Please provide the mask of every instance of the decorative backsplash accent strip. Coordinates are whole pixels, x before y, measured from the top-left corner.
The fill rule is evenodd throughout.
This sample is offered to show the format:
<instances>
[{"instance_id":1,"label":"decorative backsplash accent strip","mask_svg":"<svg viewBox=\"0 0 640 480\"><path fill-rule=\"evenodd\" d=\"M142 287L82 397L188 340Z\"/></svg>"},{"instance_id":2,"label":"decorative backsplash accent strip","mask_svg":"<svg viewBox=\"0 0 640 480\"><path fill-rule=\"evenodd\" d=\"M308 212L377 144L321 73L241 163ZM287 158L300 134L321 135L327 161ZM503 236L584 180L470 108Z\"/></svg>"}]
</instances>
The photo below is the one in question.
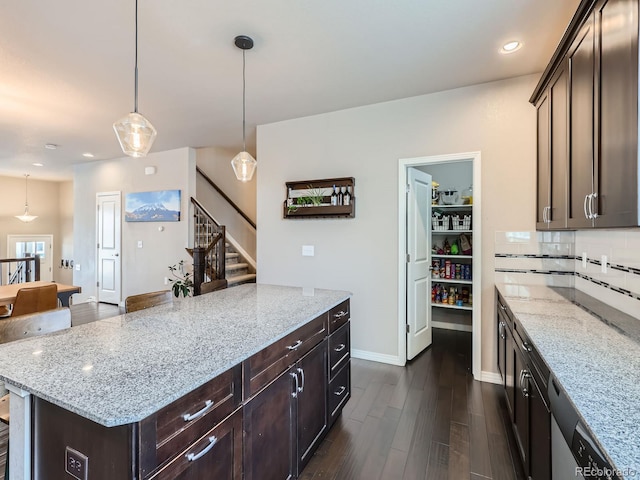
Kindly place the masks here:
<instances>
[{"instance_id":1,"label":"decorative backsplash accent strip","mask_svg":"<svg viewBox=\"0 0 640 480\"><path fill-rule=\"evenodd\" d=\"M599 286L603 287L636 300L640 301L640 295L631 291L598 279L577 271L569 271L534 269L502 268L497 267L494 272L507 273L526 273L556 275L564 275L575 276ZM515 254L495 253L495 258L513 258L571 260L582 261L582 257L574 255L527 254ZM609 263L608 268L631 274L640 275L640 268L631 267L617 264ZM587 258L587 263L600 266L602 261L595 259Z\"/></svg>"}]
</instances>

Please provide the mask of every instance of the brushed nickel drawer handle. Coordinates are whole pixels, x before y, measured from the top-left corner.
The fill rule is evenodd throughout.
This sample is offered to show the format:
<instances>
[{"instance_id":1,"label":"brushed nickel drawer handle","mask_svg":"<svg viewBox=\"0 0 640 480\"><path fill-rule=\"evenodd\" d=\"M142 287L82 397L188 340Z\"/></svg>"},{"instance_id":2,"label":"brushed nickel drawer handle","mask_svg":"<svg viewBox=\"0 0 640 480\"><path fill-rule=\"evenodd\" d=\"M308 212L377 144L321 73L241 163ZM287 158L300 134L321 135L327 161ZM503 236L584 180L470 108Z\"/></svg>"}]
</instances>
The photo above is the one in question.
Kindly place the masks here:
<instances>
[{"instance_id":1,"label":"brushed nickel drawer handle","mask_svg":"<svg viewBox=\"0 0 640 480\"><path fill-rule=\"evenodd\" d=\"M287 346L286 348L289 350L294 350L296 349L303 343L302 340L298 340L294 345Z\"/></svg>"},{"instance_id":2,"label":"brushed nickel drawer handle","mask_svg":"<svg viewBox=\"0 0 640 480\"><path fill-rule=\"evenodd\" d=\"M334 348L335 353L336 352L340 352L346 348L345 344L341 344Z\"/></svg>"},{"instance_id":3,"label":"brushed nickel drawer handle","mask_svg":"<svg viewBox=\"0 0 640 480\"><path fill-rule=\"evenodd\" d=\"M348 311L341 311L337 313L332 316L335 316L333 317L338 319L343 317L347 315L348 313Z\"/></svg>"},{"instance_id":4,"label":"brushed nickel drawer handle","mask_svg":"<svg viewBox=\"0 0 640 480\"><path fill-rule=\"evenodd\" d=\"M300 373L301 377L301 385L298 389L298 392L301 393L304 391L305 382L305 378L304 371L302 368L297 368L297 371Z\"/></svg>"},{"instance_id":5,"label":"brushed nickel drawer handle","mask_svg":"<svg viewBox=\"0 0 640 480\"><path fill-rule=\"evenodd\" d=\"M186 455L185 455L188 461L190 462L198 460L200 458L210 451L217 442L217 438L214 436L212 436L208 438L209 443L203 450L196 454L190 453Z\"/></svg>"},{"instance_id":6,"label":"brushed nickel drawer handle","mask_svg":"<svg viewBox=\"0 0 640 480\"><path fill-rule=\"evenodd\" d=\"M336 396L340 396L346 391L346 387L345 386L341 386L339 389L334 392L334 393Z\"/></svg>"},{"instance_id":7,"label":"brushed nickel drawer handle","mask_svg":"<svg viewBox=\"0 0 640 480\"><path fill-rule=\"evenodd\" d=\"M185 422L188 422L193 420L203 415L213 406L213 402L211 400L207 400L205 403L205 407L198 411L192 414L183 414L183 418Z\"/></svg>"}]
</instances>

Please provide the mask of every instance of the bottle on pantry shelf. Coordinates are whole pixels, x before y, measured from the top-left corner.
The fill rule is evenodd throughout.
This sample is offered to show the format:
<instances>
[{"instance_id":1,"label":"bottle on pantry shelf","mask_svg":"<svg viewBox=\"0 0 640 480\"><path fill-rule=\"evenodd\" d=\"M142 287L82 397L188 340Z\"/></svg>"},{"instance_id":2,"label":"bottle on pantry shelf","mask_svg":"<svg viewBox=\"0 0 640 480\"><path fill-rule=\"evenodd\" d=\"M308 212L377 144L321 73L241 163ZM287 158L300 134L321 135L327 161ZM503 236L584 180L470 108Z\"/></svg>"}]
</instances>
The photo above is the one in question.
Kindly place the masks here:
<instances>
[{"instance_id":1,"label":"bottle on pantry shelf","mask_svg":"<svg viewBox=\"0 0 640 480\"><path fill-rule=\"evenodd\" d=\"M441 301L443 303L448 303L448 293L446 289L447 288L443 288L442 290Z\"/></svg>"},{"instance_id":2,"label":"bottle on pantry shelf","mask_svg":"<svg viewBox=\"0 0 640 480\"><path fill-rule=\"evenodd\" d=\"M343 204L346 206L350 205L351 201L351 199L350 186L347 186L346 189L346 193L344 193L343 198Z\"/></svg>"},{"instance_id":3,"label":"bottle on pantry shelf","mask_svg":"<svg viewBox=\"0 0 640 480\"><path fill-rule=\"evenodd\" d=\"M338 197L336 187L337 186L333 185L333 191L331 195L330 202L332 206L334 206L338 205Z\"/></svg>"},{"instance_id":4,"label":"bottle on pantry shelf","mask_svg":"<svg viewBox=\"0 0 640 480\"><path fill-rule=\"evenodd\" d=\"M444 254L446 255L450 255L451 253L451 248L448 239L445 239L443 246Z\"/></svg>"},{"instance_id":5,"label":"bottle on pantry shelf","mask_svg":"<svg viewBox=\"0 0 640 480\"><path fill-rule=\"evenodd\" d=\"M451 287L449 292L448 301L449 305L453 305L455 303L456 297L456 291L455 287Z\"/></svg>"}]
</instances>

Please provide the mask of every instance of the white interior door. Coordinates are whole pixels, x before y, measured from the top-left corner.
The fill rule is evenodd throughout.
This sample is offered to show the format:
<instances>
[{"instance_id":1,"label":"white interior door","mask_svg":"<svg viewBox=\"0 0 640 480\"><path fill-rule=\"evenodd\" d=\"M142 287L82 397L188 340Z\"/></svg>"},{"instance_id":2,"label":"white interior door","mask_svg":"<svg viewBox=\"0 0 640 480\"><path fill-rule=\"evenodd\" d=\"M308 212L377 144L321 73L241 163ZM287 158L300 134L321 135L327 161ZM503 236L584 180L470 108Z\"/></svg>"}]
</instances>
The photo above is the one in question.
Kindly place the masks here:
<instances>
[{"instance_id":1,"label":"white interior door","mask_svg":"<svg viewBox=\"0 0 640 480\"><path fill-rule=\"evenodd\" d=\"M432 176L415 168L408 168L407 217L407 277L406 281L407 301L407 359L412 359L432 343L430 296L431 286L431 212Z\"/></svg>"},{"instance_id":2,"label":"white interior door","mask_svg":"<svg viewBox=\"0 0 640 480\"><path fill-rule=\"evenodd\" d=\"M98 253L97 262L97 299L101 302L119 304L121 299L121 258L120 254L121 248L121 192L97 193L97 249Z\"/></svg>"},{"instance_id":3,"label":"white interior door","mask_svg":"<svg viewBox=\"0 0 640 480\"><path fill-rule=\"evenodd\" d=\"M52 254L53 235L7 235L7 258L23 258L38 255L40 256L40 281L53 281L52 267L53 265Z\"/></svg>"}]
</instances>

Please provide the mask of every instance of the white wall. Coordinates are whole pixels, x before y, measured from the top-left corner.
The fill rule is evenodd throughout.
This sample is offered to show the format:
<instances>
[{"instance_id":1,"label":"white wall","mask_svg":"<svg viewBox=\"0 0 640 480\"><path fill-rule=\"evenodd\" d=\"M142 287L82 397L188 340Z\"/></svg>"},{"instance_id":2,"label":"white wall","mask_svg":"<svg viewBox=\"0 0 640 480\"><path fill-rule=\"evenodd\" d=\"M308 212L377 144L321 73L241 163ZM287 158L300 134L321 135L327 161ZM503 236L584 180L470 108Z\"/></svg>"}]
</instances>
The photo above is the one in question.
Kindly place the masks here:
<instances>
[{"instance_id":1,"label":"white wall","mask_svg":"<svg viewBox=\"0 0 640 480\"><path fill-rule=\"evenodd\" d=\"M63 283L64 278L57 266L60 262L62 247L64 240L61 236L60 223L61 214L59 204L62 186L62 182L36 180L29 176L28 185L28 200L30 213L39 217L30 223L24 223L14 217L24 212L25 194L25 177L2 177L0 179L0 258L7 258L7 235L15 234L22 235L36 235L49 234L53 235L53 280Z\"/></svg>"},{"instance_id":2,"label":"white wall","mask_svg":"<svg viewBox=\"0 0 640 480\"><path fill-rule=\"evenodd\" d=\"M75 302L85 301L90 296L96 296L96 193L101 192L120 191L122 195L122 301L129 295L170 288L164 284L164 277L171 276L167 266L175 264L183 258L189 265L192 261L184 249L189 246L189 212L190 198L195 193L195 151L189 147L170 151L155 153L141 159L128 158L77 165L74 170L74 217L73 221L74 243L74 261L82 266L80 271L74 270L73 283L82 287L82 293L73 297ZM125 194L129 193L162 190L167 189L181 189L181 220L177 222L152 222L136 223L124 221ZM155 166L158 172L154 175L144 175L145 166ZM143 249L136 247L139 240L143 241ZM162 225L164 231L158 231Z\"/></svg>"},{"instance_id":3,"label":"white wall","mask_svg":"<svg viewBox=\"0 0 640 480\"><path fill-rule=\"evenodd\" d=\"M261 126L258 130L258 154L260 173L257 184L258 256L258 282L342 289L352 291L352 348L389 360L398 357L398 285L397 244L398 232L398 159L481 150L482 157L483 253L482 291L483 295L482 371L495 371L493 301L494 231L499 230L531 230L535 228L535 109L527 102L539 76L533 75L513 79ZM289 180L329 178L355 176L356 217L352 219L294 220L282 218L282 203L285 198L285 182ZM301 245L315 245L315 257L301 257Z\"/></svg>"}]
</instances>

